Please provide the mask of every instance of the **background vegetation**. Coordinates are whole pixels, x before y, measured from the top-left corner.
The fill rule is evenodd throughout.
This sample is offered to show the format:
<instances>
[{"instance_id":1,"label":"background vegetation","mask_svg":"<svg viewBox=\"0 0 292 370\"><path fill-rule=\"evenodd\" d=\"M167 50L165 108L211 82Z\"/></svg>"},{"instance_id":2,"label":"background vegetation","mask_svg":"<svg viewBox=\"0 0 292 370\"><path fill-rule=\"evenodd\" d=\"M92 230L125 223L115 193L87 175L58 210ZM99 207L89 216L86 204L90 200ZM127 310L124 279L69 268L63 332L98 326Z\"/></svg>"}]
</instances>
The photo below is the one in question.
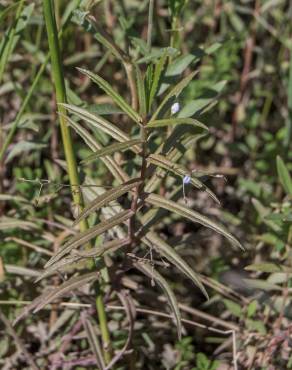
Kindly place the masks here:
<instances>
[{"instance_id":1,"label":"background vegetation","mask_svg":"<svg viewBox=\"0 0 292 370\"><path fill-rule=\"evenodd\" d=\"M291 259L292 183L289 173L291 169L292 97L292 4L285 0L158 0L6 1L0 2L0 259L0 361L2 369L108 369L114 361L114 369L194 369L198 370L233 369L292 369L291 282L292 264ZM114 164L128 187L102 203L103 209L82 219L80 229L85 233L123 209L131 208L134 213L119 215L128 224L108 229L91 240L92 245L77 250L85 256L68 254L63 261L58 252L65 243L79 242L80 234L76 219L82 207L82 196L87 207L104 192L118 186L118 175L108 169ZM59 34L60 58L50 59L49 50L58 54L57 41L47 29L50 18L48 5L53 4ZM176 89L156 118L169 120L155 125L146 141L143 131L172 88ZM167 155L174 149L173 166L150 156L162 145L169 145ZM193 224L195 211L220 225L217 233L205 227L211 225L199 218ZM144 192L153 172L157 180L151 191L162 198L150 198ZM111 122L107 132L99 122L90 125L87 113ZM67 263L53 267L53 271L43 268L52 256ZM172 204L164 204L161 199L168 199L193 213L187 217ZM243 245L244 251L230 245L224 236ZM67 123L71 130L73 152L66 138ZM209 300L191 280L204 284ZM109 253L101 260L99 250L89 253L96 246ZM156 232L160 239L149 239L149 229ZM141 142L146 154L141 158L137 147ZM88 157L103 147L109 148L107 152ZM143 158L150 169L148 174L143 172ZM160 213L158 206L175 212ZM74 169L74 155L78 165L78 174ZM196 275L190 272L182 260L195 271ZM114 146L118 136L123 145ZM69 103L67 111L60 103ZM209 130L196 126L203 123ZM166 241L172 250L165 249Z\"/></svg>"}]
</instances>

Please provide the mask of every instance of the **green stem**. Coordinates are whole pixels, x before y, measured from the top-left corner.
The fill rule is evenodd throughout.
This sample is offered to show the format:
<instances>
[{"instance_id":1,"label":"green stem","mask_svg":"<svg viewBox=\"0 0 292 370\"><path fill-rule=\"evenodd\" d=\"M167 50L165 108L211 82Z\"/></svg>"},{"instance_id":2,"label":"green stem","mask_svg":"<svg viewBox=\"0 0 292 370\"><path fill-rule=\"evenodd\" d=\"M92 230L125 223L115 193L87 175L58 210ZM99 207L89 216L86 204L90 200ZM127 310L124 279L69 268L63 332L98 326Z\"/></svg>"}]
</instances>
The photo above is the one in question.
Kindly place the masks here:
<instances>
[{"instance_id":1,"label":"green stem","mask_svg":"<svg viewBox=\"0 0 292 370\"><path fill-rule=\"evenodd\" d=\"M52 0L43 0L43 7L48 38L49 47L51 58L52 70L52 74L55 86L56 98L58 104L62 103L66 103L66 94L64 78L60 53L59 46L56 22L54 14ZM83 203L82 194L80 188L75 186L80 184L77 168L77 166L71 134L70 130L66 123L66 109L60 105L59 108L60 116L59 116L62 138L67 165L70 184L71 184L73 200L75 204L81 209L83 208ZM106 339L106 344L110 345L110 336L105 313L105 309L102 297L101 292L98 292L97 301L97 309L102 337ZM80 223L80 230L84 232L88 227L86 220Z\"/></svg>"}]
</instances>

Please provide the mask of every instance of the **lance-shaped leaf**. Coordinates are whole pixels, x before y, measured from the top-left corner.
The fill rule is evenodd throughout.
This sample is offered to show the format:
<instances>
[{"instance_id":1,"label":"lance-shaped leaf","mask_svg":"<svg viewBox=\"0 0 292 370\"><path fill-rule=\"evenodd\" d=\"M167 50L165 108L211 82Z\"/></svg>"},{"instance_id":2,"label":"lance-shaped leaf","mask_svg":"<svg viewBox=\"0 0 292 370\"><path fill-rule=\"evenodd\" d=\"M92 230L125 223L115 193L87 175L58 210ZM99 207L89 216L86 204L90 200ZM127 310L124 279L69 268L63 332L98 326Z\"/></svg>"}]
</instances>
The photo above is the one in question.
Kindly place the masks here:
<instances>
[{"instance_id":1,"label":"lance-shaped leaf","mask_svg":"<svg viewBox=\"0 0 292 370\"><path fill-rule=\"evenodd\" d=\"M157 154L152 154L147 158L147 162L164 169L171 172L172 173L181 177L188 176L190 176L190 173L185 169L181 166L168 160L168 159L161 155ZM190 181L192 185L201 190L206 191L206 193L210 195L216 202L220 204L220 202L214 193L199 180L196 178L192 178L192 176Z\"/></svg>"},{"instance_id":2,"label":"lance-shaped leaf","mask_svg":"<svg viewBox=\"0 0 292 370\"><path fill-rule=\"evenodd\" d=\"M110 84L101 77L87 70L79 68L77 68L80 72L87 76L101 88L107 95L111 97L116 104L131 118L136 122L139 123L143 122L142 121L142 117L125 101L121 95L120 95L115 91L113 89Z\"/></svg>"},{"instance_id":3,"label":"lance-shaped leaf","mask_svg":"<svg viewBox=\"0 0 292 370\"><path fill-rule=\"evenodd\" d=\"M109 190L100 195L86 206L79 216L78 216L73 225L74 226L82 220L86 218L91 213L96 211L112 201L115 200L135 187L136 187L141 183L141 179L132 179L132 180L119 186Z\"/></svg>"},{"instance_id":4,"label":"lance-shaped leaf","mask_svg":"<svg viewBox=\"0 0 292 370\"><path fill-rule=\"evenodd\" d=\"M193 72L187 76L171 89L170 91L165 97L153 115L151 119L151 121L157 120L156 119L161 111L171 98L176 97L178 97L181 92L189 83L194 77L198 72L199 71L195 71Z\"/></svg>"},{"instance_id":5,"label":"lance-shaped leaf","mask_svg":"<svg viewBox=\"0 0 292 370\"><path fill-rule=\"evenodd\" d=\"M292 182L291 177L288 170L281 157L279 156L277 156L277 170L280 181L286 193L292 196Z\"/></svg>"},{"instance_id":6,"label":"lance-shaped leaf","mask_svg":"<svg viewBox=\"0 0 292 370\"><path fill-rule=\"evenodd\" d=\"M148 99L148 109L150 110L154 99L157 93L159 86L160 86L161 78L165 63L167 59L167 54L165 51L164 53L159 60L158 63L156 63L153 76L153 80L150 91Z\"/></svg>"},{"instance_id":7,"label":"lance-shaped leaf","mask_svg":"<svg viewBox=\"0 0 292 370\"><path fill-rule=\"evenodd\" d=\"M234 245L244 250L238 240L231 234L221 225L216 223L205 216L200 214L197 212L186 207L186 206L179 204L160 196L156 194L150 194L145 197L146 202L155 206L163 208L168 210L188 219L194 223L198 223L211 229L217 232L225 237Z\"/></svg>"},{"instance_id":8,"label":"lance-shaped leaf","mask_svg":"<svg viewBox=\"0 0 292 370\"><path fill-rule=\"evenodd\" d=\"M81 164L86 164L90 163L95 160L105 156L110 155L118 151L125 151L131 149L132 146L135 146L140 144L143 142L139 139L135 139L120 143L115 143L106 147L103 148L97 151L93 154L81 161Z\"/></svg>"},{"instance_id":9,"label":"lance-shaped leaf","mask_svg":"<svg viewBox=\"0 0 292 370\"><path fill-rule=\"evenodd\" d=\"M88 341L90 345L91 349L94 354L96 359L96 363L99 369L104 370L105 366L104 361L102 355L102 351L98 340L96 331L95 331L93 326L88 318L86 318L83 314L82 319L83 324L87 337Z\"/></svg>"},{"instance_id":10,"label":"lance-shaped leaf","mask_svg":"<svg viewBox=\"0 0 292 370\"><path fill-rule=\"evenodd\" d=\"M130 210L126 210L119 213L108 220L106 220L91 228L90 229L78 234L69 240L68 242L64 244L63 248L58 251L46 264L45 267L48 267L55 263L72 250L80 246L86 244L90 240L110 229L115 226L122 223L131 217L134 213Z\"/></svg>"},{"instance_id":11,"label":"lance-shaped leaf","mask_svg":"<svg viewBox=\"0 0 292 370\"><path fill-rule=\"evenodd\" d=\"M168 299L168 301L172 310L173 311L176 322L179 340L181 337L181 316L177 301L175 296L172 290L166 280L162 277L160 273L159 273L149 264L145 262L140 262L138 261L133 263L134 267L136 268L147 276L155 281L162 289L166 295Z\"/></svg>"},{"instance_id":12,"label":"lance-shaped leaf","mask_svg":"<svg viewBox=\"0 0 292 370\"><path fill-rule=\"evenodd\" d=\"M137 88L139 103L139 112L143 118L144 117L145 117L147 112L146 111L146 97L144 81L142 75L141 71L138 65L135 65L136 79L137 84Z\"/></svg>"},{"instance_id":13,"label":"lance-shaped leaf","mask_svg":"<svg viewBox=\"0 0 292 370\"><path fill-rule=\"evenodd\" d=\"M90 135L86 129L85 129L80 125L75 122L67 116L66 118L67 124L69 124L80 136L92 151L97 151L102 149L102 146ZM104 156L106 157L102 157L102 160L109 170L117 180L121 183L125 182L129 179L128 176L122 169L115 161L114 159L108 156Z\"/></svg>"},{"instance_id":14,"label":"lance-shaped leaf","mask_svg":"<svg viewBox=\"0 0 292 370\"><path fill-rule=\"evenodd\" d=\"M98 279L99 275L100 274L96 271L84 275L72 277L46 295L38 304L34 310L33 313L35 313L39 311L48 304L55 300L55 299L60 297L64 295L73 290L77 289L82 286L88 283Z\"/></svg>"},{"instance_id":15,"label":"lance-shaped leaf","mask_svg":"<svg viewBox=\"0 0 292 370\"><path fill-rule=\"evenodd\" d=\"M120 142L130 141L130 137L120 129L104 118L97 115L93 114L82 108L72 105L66 104L62 104L67 110L86 122L88 124L103 131L104 132L109 135L116 140Z\"/></svg>"},{"instance_id":16,"label":"lance-shaped leaf","mask_svg":"<svg viewBox=\"0 0 292 370\"><path fill-rule=\"evenodd\" d=\"M209 131L208 127L199 121L195 119L189 118L168 118L170 119L151 120L147 126L147 128L154 128L168 126L175 126L184 124L191 125L202 128L203 129Z\"/></svg>"},{"instance_id":17,"label":"lance-shaped leaf","mask_svg":"<svg viewBox=\"0 0 292 370\"><path fill-rule=\"evenodd\" d=\"M190 266L183 260L175 250L156 234L152 232L148 232L142 240L144 243L152 247L153 246L156 251L166 258L183 273L190 279L193 281L196 286L200 289L207 299L210 299L207 292L196 273L192 270Z\"/></svg>"},{"instance_id":18,"label":"lance-shaped leaf","mask_svg":"<svg viewBox=\"0 0 292 370\"><path fill-rule=\"evenodd\" d=\"M34 281L37 282L50 275L58 271L65 271L68 267L72 269L74 263L82 259L91 258L95 258L100 257L107 253L115 251L123 246L129 244L129 239L118 239L106 243L97 247L86 250L78 251L80 250L74 249L71 251L70 255L63 258L56 262L52 265L45 269L43 273Z\"/></svg>"}]
</instances>

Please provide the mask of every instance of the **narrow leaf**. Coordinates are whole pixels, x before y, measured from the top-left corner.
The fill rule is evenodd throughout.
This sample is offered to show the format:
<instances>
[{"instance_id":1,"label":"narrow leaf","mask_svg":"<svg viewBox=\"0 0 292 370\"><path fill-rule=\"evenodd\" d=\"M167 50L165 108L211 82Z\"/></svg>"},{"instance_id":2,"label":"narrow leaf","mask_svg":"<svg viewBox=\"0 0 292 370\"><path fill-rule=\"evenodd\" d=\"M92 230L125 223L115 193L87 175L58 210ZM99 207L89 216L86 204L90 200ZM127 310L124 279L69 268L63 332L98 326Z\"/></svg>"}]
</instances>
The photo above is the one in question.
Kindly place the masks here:
<instances>
[{"instance_id":1,"label":"narrow leaf","mask_svg":"<svg viewBox=\"0 0 292 370\"><path fill-rule=\"evenodd\" d=\"M153 115L151 119L151 121L157 120L156 119L163 108L168 102L172 97L178 97L178 96L181 92L189 83L194 77L198 72L199 71L195 71L193 72L187 76L171 89L171 90L165 97Z\"/></svg>"},{"instance_id":2,"label":"narrow leaf","mask_svg":"<svg viewBox=\"0 0 292 370\"><path fill-rule=\"evenodd\" d=\"M86 244L90 240L110 229L117 225L122 223L131 217L134 213L130 210L126 210L119 213L108 220L106 220L91 228L90 229L78 234L72 238L66 243L64 244L63 248L58 251L46 264L45 267L48 267L55 263L72 250L80 246Z\"/></svg>"},{"instance_id":3,"label":"narrow leaf","mask_svg":"<svg viewBox=\"0 0 292 370\"><path fill-rule=\"evenodd\" d=\"M277 170L280 181L286 193L292 196L292 182L291 177L288 170L281 157L279 156L277 156Z\"/></svg>"},{"instance_id":4,"label":"narrow leaf","mask_svg":"<svg viewBox=\"0 0 292 370\"><path fill-rule=\"evenodd\" d=\"M161 81L161 78L162 74L165 64L167 57L166 53L164 53L159 60L158 63L156 63L153 76L153 80L150 91L148 102L148 110L150 110L154 99L158 91L159 85Z\"/></svg>"},{"instance_id":5,"label":"narrow leaf","mask_svg":"<svg viewBox=\"0 0 292 370\"><path fill-rule=\"evenodd\" d=\"M144 81L142 75L141 71L138 65L135 66L136 75L137 87L139 103L139 112L142 117L145 117L147 113L146 108L146 97Z\"/></svg>"},{"instance_id":6,"label":"narrow leaf","mask_svg":"<svg viewBox=\"0 0 292 370\"><path fill-rule=\"evenodd\" d=\"M71 278L70 279L66 281L58 287L54 289L44 297L41 302L37 305L33 312L34 313L38 312L39 311L48 304L55 300L55 299L60 297L64 295L73 290L75 290L84 285L87 283L91 282L98 279L99 275L99 273L95 271L87 274Z\"/></svg>"},{"instance_id":7,"label":"narrow leaf","mask_svg":"<svg viewBox=\"0 0 292 370\"><path fill-rule=\"evenodd\" d=\"M181 329L182 331L181 322L181 316L177 301L175 296L172 290L167 282L150 264L143 262L135 262L134 265L136 268L150 278L155 280L165 293L168 299L168 301L172 310L173 311L176 322L178 333L179 340L181 337Z\"/></svg>"},{"instance_id":8,"label":"narrow leaf","mask_svg":"<svg viewBox=\"0 0 292 370\"><path fill-rule=\"evenodd\" d=\"M99 150L97 151L93 154L81 161L81 164L87 164L92 162L101 157L103 157L107 155L110 155L118 151L125 151L131 149L132 146L138 145L142 143L143 142L139 139L135 139L120 143L115 143Z\"/></svg>"},{"instance_id":9,"label":"narrow leaf","mask_svg":"<svg viewBox=\"0 0 292 370\"><path fill-rule=\"evenodd\" d=\"M102 149L102 146L90 135L86 129L85 129L80 125L75 122L67 116L66 118L67 124L69 124L80 136L92 151L97 151ZM114 159L108 156L106 156L101 159L113 175L119 182L120 183L122 183L128 180L128 176L122 169L114 160Z\"/></svg>"},{"instance_id":10,"label":"narrow leaf","mask_svg":"<svg viewBox=\"0 0 292 370\"><path fill-rule=\"evenodd\" d=\"M202 123L195 119L189 118L171 118L169 119L151 120L147 126L147 128L154 128L168 126L175 126L185 124L191 125L202 128L205 130L209 131L208 127L206 126Z\"/></svg>"},{"instance_id":11,"label":"narrow leaf","mask_svg":"<svg viewBox=\"0 0 292 370\"><path fill-rule=\"evenodd\" d=\"M147 244L153 246L160 254L166 258L183 273L190 279L193 281L196 286L200 289L207 299L210 299L207 292L197 275L179 255L175 250L162 239L152 232L148 232L142 240Z\"/></svg>"},{"instance_id":12,"label":"narrow leaf","mask_svg":"<svg viewBox=\"0 0 292 370\"><path fill-rule=\"evenodd\" d=\"M66 104L62 104L67 110L86 122L88 124L103 131L104 132L109 135L116 140L120 142L130 141L130 137L120 129L104 118L97 115L91 113L82 108L72 105Z\"/></svg>"},{"instance_id":13,"label":"narrow leaf","mask_svg":"<svg viewBox=\"0 0 292 370\"><path fill-rule=\"evenodd\" d=\"M137 123L141 123L142 119L140 115L134 110L131 107L117 92L113 90L109 83L99 76L87 70L79 68L77 68L80 72L87 76L101 88L106 94L110 96L117 105L131 118Z\"/></svg>"},{"instance_id":14,"label":"narrow leaf","mask_svg":"<svg viewBox=\"0 0 292 370\"><path fill-rule=\"evenodd\" d=\"M97 333L95 332L94 328L89 319L83 316L82 319L83 324L91 349L95 356L97 365L100 370L104 370L105 366L104 361L102 355L102 351L97 337Z\"/></svg>"},{"instance_id":15,"label":"narrow leaf","mask_svg":"<svg viewBox=\"0 0 292 370\"><path fill-rule=\"evenodd\" d=\"M70 255L63 258L56 262L52 265L45 269L43 273L35 280L35 283L52 274L58 271L65 271L68 267L72 268L72 264L73 264L82 259L91 258L96 258L102 256L107 253L112 252L130 243L128 239L118 239L106 243L97 247L86 250L82 250L80 251L76 249L71 250Z\"/></svg>"},{"instance_id":16,"label":"narrow leaf","mask_svg":"<svg viewBox=\"0 0 292 370\"><path fill-rule=\"evenodd\" d=\"M209 228L210 228L226 237L231 243L237 246L242 249L243 248L237 239L228 232L223 226L216 223L211 220L205 216L200 214L199 213L184 206L167 199L156 194L149 194L145 199L147 203L166 209L190 220L195 223L198 223Z\"/></svg>"},{"instance_id":17,"label":"narrow leaf","mask_svg":"<svg viewBox=\"0 0 292 370\"><path fill-rule=\"evenodd\" d=\"M157 154L152 154L148 157L147 161L152 164L166 170L171 172L172 173L181 177L183 177L187 175L190 176L190 173L185 169L181 166L168 160L167 158L161 155ZM221 203L220 202L214 193L199 180L196 178L191 177L191 184L197 188L201 190L205 191L219 204Z\"/></svg>"},{"instance_id":18,"label":"narrow leaf","mask_svg":"<svg viewBox=\"0 0 292 370\"><path fill-rule=\"evenodd\" d=\"M260 263L258 264L252 264L245 267L245 270L250 271L262 272L267 273L292 273L292 269L285 266L274 263Z\"/></svg>"},{"instance_id":19,"label":"narrow leaf","mask_svg":"<svg viewBox=\"0 0 292 370\"><path fill-rule=\"evenodd\" d=\"M75 221L73 225L74 226L87 217L91 213L96 211L112 201L115 200L135 187L137 187L141 182L141 180L137 179L132 179L132 180L117 187L109 190L100 195L87 205Z\"/></svg>"}]
</instances>

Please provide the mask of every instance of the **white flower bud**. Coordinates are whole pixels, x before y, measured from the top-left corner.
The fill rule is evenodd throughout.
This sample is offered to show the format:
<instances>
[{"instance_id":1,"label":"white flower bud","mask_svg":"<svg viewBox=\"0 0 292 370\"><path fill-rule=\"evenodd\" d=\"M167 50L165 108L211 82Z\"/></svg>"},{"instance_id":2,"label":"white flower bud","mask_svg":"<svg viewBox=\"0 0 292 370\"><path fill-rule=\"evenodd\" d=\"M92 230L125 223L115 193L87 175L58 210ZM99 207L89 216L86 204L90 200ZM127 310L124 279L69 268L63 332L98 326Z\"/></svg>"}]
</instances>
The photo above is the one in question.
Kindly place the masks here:
<instances>
[{"instance_id":1,"label":"white flower bud","mask_svg":"<svg viewBox=\"0 0 292 370\"><path fill-rule=\"evenodd\" d=\"M173 115L177 113L178 111L179 113L180 107L180 106L178 102L174 103L171 107L171 114Z\"/></svg>"}]
</instances>

